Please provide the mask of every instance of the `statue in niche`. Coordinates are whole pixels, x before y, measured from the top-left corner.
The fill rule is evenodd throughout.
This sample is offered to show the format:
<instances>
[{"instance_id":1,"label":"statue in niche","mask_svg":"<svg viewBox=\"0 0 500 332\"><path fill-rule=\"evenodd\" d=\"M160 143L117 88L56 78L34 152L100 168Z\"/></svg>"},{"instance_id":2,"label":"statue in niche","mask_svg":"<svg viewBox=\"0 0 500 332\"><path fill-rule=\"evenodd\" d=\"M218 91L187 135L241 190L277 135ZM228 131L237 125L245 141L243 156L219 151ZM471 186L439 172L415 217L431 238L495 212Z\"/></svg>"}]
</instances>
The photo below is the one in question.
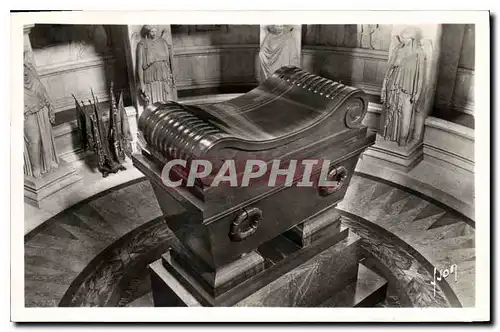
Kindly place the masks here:
<instances>
[{"instance_id":1,"label":"statue in niche","mask_svg":"<svg viewBox=\"0 0 500 332\"><path fill-rule=\"evenodd\" d=\"M47 92L40 80L35 67L31 61L30 52L24 52L24 174L38 178L54 169L58 168L59 160L56 151L54 138L52 130L52 125L55 121L55 115Z\"/></svg>"},{"instance_id":2,"label":"statue in niche","mask_svg":"<svg viewBox=\"0 0 500 332\"><path fill-rule=\"evenodd\" d=\"M386 140L397 142L399 146L406 146L415 138L420 138L420 129L415 136L415 117L424 116L426 85L426 71L432 51L430 41L422 40L420 28L408 27L394 37L389 54L389 68L385 75L382 88L381 99L383 106L381 135Z\"/></svg>"},{"instance_id":3,"label":"statue in niche","mask_svg":"<svg viewBox=\"0 0 500 332\"><path fill-rule=\"evenodd\" d=\"M291 65L300 66L300 51L299 46L296 41L293 34L294 27L286 25L268 25L264 28L266 33L260 47L259 57L260 59L260 78L264 80L271 76L276 70L285 65Z\"/></svg>"},{"instance_id":4,"label":"statue in niche","mask_svg":"<svg viewBox=\"0 0 500 332\"><path fill-rule=\"evenodd\" d=\"M161 36L157 36L157 28L149 25L144 25L141 30L142 39L137 46L137 55L136 59L137 63L136 69L139 82L140 95L146 104L150 104L161 101L176 100L176 93L171 60L172 50L167 42L163 37L164 29Z\"/></svg>"},{"instance_id":5,"label":"statue in niche","mask_svg":"<svg viewBox=\"0 0 500 332\"><path fill-rule=\"evenodd\" d=\"M378 33L379 29L379 25L377 24L362 24L360 25L359 26L359 30L358 47L360 48L371 49L375 49L374 44L374 34Z\"/></svg>"}]
</instances>

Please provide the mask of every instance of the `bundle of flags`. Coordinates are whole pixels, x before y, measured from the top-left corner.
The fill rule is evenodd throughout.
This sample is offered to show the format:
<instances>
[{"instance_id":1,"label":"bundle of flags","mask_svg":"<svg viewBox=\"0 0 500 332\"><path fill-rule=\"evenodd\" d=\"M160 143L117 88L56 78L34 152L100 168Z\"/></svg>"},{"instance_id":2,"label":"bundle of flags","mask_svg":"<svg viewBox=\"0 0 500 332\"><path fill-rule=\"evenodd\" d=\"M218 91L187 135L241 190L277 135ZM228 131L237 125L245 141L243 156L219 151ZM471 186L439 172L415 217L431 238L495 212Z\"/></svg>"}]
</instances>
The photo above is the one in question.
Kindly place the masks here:
<instances>
[{"instance_id":1,"label":"bundle of flags","mask_svg":"<svg viewBox=\"0 0 500 332\"><path fill-rule=\"evenodd\" d=\"M92 101L88 99L88 104L81 100L79 103L74 95L80 137L84 150L91 149L97 157L97 165L100 172L106 177L111 173L115 173L126 169L123 165L127 156L130 157L132 152L132 138L126 113L123 103L123 96L121 92L117 105L113 89L113 82L111 82L110 94L111 98L111 103L107 122L104 121L103 112L100 111L98 99L91 89Z\"/></svg>"}]
</instances>

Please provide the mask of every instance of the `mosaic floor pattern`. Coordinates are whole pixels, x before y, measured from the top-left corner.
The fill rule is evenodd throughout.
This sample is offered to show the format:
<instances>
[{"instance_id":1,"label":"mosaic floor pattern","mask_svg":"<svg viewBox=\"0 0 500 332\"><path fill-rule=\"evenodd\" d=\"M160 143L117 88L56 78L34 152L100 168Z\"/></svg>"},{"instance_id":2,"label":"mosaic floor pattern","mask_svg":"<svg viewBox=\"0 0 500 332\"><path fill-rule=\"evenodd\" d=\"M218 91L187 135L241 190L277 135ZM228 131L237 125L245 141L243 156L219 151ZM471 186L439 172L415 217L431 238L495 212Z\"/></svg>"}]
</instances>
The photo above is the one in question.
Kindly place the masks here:
<instances>
[{"instance_id":1,"label":"mosaic floor pattern","mask_svg":"<svg viewBox=\"0 0 500 332\"><path fill-rule=\"evenodd\" d=\"M25 236L25 307L52 306L153 306L147 269L147 265L156 259L170 246L178 246L176 240L164 221L149 182L144 177L116 187L90 198L60 213L32 231ZM338 207L346 219L346 224L362 238L361 245L368 255L376 259L384 275L395 287L379 306L404 306L435 307L474 306L475 254L474 223L463 216L419 194L389 183L356 174L352 180L344 200ZM432 284L434 267L440 269L447 268L456 263L458 267L457 281L451 280L441 282L435 294ZM178 211L177 217L182 218L184 211Z\"/></svg>"}]
</instances>

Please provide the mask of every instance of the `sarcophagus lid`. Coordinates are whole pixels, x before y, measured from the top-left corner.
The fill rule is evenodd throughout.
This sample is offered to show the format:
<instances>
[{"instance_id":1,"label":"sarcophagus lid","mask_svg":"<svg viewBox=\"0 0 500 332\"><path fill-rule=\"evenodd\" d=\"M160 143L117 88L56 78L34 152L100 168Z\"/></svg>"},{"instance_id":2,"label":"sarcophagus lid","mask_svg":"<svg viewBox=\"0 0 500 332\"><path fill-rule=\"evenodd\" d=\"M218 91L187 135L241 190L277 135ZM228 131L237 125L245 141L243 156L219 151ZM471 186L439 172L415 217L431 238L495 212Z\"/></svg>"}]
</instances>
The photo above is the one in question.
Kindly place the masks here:
<instances>
[{"instance_id":1,"label":"sarcophagus lid","mask_svg":"<svg viewBox=\"0 0 500 332\"><path fill-rule=\"evenodd\" d=\"M156 185L180 200L184 200L199 212L199 222L209 227L208 246L215 264L225 262L275 236L320 211L335 204L343 198L360 153L374 142L374 134L370 134L362 124L368 105L366 94L361 90L309 73L292 66L284 66L256 88L234 99L214 104L187 105L175 102L156 103L144 110L137 124L146 143L143 159L151 161L160 167L171 160L178 159L187 161L187 167L176 171L177 176L185 182L187 176L186 169L195 160L208 160L213 166L211 175L197 180L194 186L178 188L162 187L162 179L156 179ZM325 188L315 185L309 187L295 186L303 177L295 175L292 186L284 179L269 187L268 177L254 178L245 186L220 183L216 186L211 185L215 176L229 160L234 161L239 181L246 170L248 160L258 160L270 165L279 160L281 170L296 162L298 170L306 159L318 161L310 171L310 182L318 183L324 161L328 161L328 172L325 176L338 180L335 188ZM252 234L242 239L237 235L229 236L231 227L242 213L248 217L254 213L260 224ZM135 162L137 167L144 171L139 162Z\"/></svg>"},{"instance_id":2,"label":"sarcophagus lid","mask_svg":"<svg viewBox=\"0 0 500 332\"><path fill-rule=\"evenodd\" d=\"M282 67L260 86L237 98L219 103L204 105L185 105L174 102L158 103L146 109L139 120L139 127L150 147L158 152L166 158L200 158L215 157L226 154L226 150L242 150L251 153L257 151L270 151L311 135L329 123L330 134L340 133L341 131L360 127L367 108L366 94L361 90L308 73L296 67Z\"/></svg>"}]
</instances>

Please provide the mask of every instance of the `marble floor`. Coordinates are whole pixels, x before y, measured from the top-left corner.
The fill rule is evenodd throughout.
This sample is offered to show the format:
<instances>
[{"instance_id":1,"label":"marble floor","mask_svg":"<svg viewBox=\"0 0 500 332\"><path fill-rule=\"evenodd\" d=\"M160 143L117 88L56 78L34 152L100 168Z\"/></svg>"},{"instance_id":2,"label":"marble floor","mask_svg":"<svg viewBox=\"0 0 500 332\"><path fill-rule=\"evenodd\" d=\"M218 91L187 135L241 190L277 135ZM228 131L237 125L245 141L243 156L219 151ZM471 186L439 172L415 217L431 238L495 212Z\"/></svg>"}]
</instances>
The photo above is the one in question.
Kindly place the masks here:
<instances>
[{"instance_id":1,"label":"marble floor","mask_svg":"<svg viewBox=\"0 0 500 332\"><path fill-rule=\"evenodd\" d=\"M474 176L470 173L455 167L450 166L445 168L433 162L424 159L408 172L403 171L392 168L368 158L360 158L356 168L357 172L369 175L395 183L423 194L457 211L468 218L474 220L475 216L475 187Z\"/></svg>"},{"instance_id":2,"label":"marble floor","mask_svg":"<svg viewBox=\"0 0 500 332\"><path fill-rule=\"evenodd\" d=\"M25 234L26 234L50 218L62 211L80 202L106 190L135 179L143 177L143 174L134 167L131 160L129 158L125 164L126 170L114 174L105 178L94 168L87 165L88 161L82 161L73 163L81 180L69 186L58 191L42 201L42 205L38 208L26 203L24 205Z\"/></svg>"},{"instance_id":3,"label":"marble floor","mask_svg":"<svg viewBox=\"0 0 500 332\"><path fill-rule=\"evenodd\" d=\"M347 212L353 219L364 220L364 224L385 230L385 234L390 236L385 243L398 244L406 248L433 273L434 267L440 270L449 268L455 263L458 268L457 282L451 280L447 283L462 306L469 307L474 306L475 294L475 222L436 201L403 187L366 176L358 176L353 178L343 201L338 205L338 209ZM381 259L388 258L386 266L399 266L399 261L391 262L392 255L383 251L393 248L383 248L365 232L364 240L371 242L373 250ZM405 275L410 276L413 272L408 270Z\"/></svg>"},{"instance_id":4,"label":"marble floor","mask_svg":"<svg viewBox=\"0 0 500 332\"><path fill-rule=\"evenodd\" d=\"M147 265L158 258L168 247L176 247L178 243L161 216L161 212L149 182L144 178L139 177L131 181L106 190L72 206L36 227L25 235L25 303L26 307L51 306L153 306L147 270ZM368 256L378 261L387 278L395 287L380 306L452 307L461 306L474 306L475 270L475 240L474 223L466 217L430 198L397 185L357 173L353 177L345 198L337 208L344 217L346 225L361 237L361 246ZM434 268L440 269L447 268L455 263L458 268L457 280L449 278L439 284L435 296L432 285ZM182 216L185 212L176 207L174 213Z\"/></svg>"}]
</instances>

